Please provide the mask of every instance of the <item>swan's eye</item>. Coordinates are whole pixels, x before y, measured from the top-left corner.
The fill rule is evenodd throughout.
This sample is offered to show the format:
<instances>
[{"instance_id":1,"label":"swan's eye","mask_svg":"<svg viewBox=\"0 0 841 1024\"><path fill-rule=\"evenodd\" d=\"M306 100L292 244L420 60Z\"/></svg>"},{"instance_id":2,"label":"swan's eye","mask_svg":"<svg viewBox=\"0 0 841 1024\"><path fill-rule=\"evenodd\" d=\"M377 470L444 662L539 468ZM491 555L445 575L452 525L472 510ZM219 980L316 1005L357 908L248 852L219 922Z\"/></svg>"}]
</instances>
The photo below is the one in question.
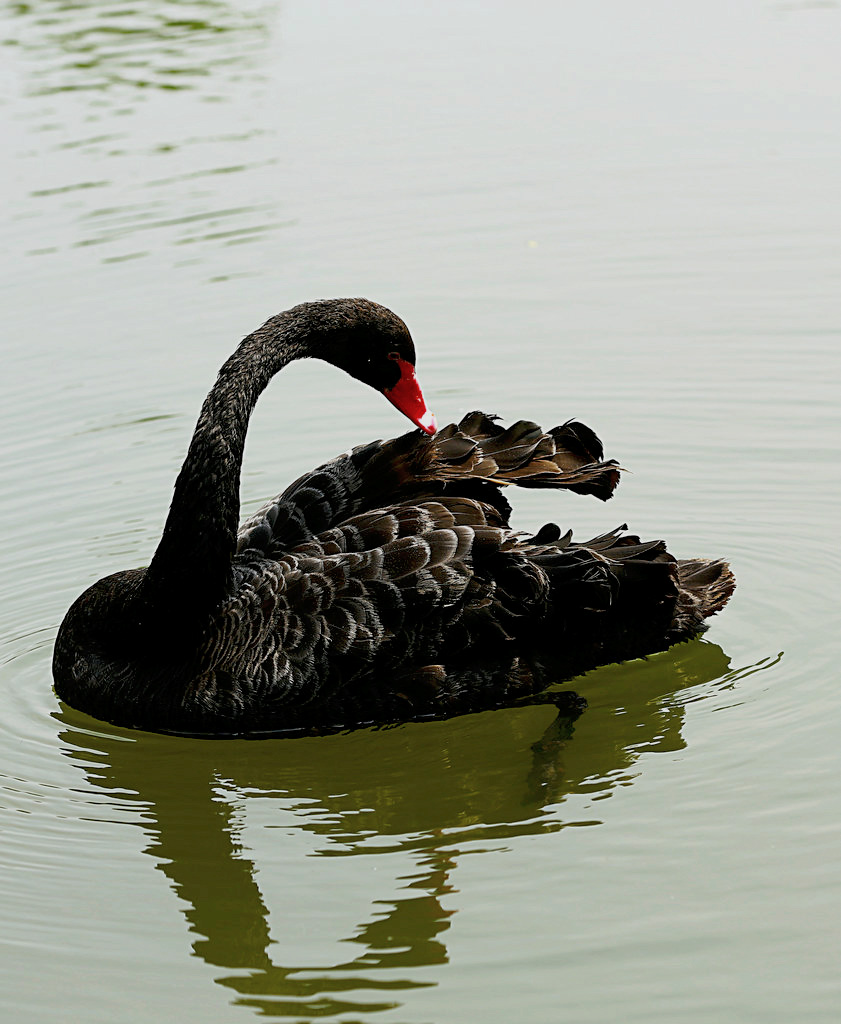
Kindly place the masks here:
<instances>
[{"instance_id":1,"label":"swan's eye","mask_svg":"<svg viewBox=\"0 0 841 1024\"><path fill-rule=\"evenodd\" d=\"M399 360L401 357L399 353L395 351L391 351L393 352L388 353L388 358L392 360Z\"/></svg>"}]
</instances>

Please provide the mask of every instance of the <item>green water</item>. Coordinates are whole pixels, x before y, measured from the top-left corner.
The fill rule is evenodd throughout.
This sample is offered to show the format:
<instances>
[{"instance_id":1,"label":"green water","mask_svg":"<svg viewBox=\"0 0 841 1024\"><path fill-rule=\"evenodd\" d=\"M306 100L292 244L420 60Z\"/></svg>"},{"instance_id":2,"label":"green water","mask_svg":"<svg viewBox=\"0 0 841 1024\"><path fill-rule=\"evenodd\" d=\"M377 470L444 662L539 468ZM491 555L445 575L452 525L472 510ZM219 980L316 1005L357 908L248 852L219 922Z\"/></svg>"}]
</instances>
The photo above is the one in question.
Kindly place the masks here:
<instances>
[{"instance_id":1,"label":"green water","mask_svg":"<svg viewBox=\"0 0 841 1024\"><path fill-rule=\"evenodd\" d=\"M841 499L841 201L841 8L834 4L589 4L130 2L10 4L2 12L3 360L0 391L0 1006L10 1020L92 1022L287 1020L397 1024L837 1021L841 1015L841 845L837 681L841 653L838 510ZM415 334L420 382L441 424L475 408L550 425L575 415L594 427L627 471L612 502L534 492L512 495L521 527L555 520L583 537L625 522L646 537L664 536L677 555L722 555L732 562L740 588L705 637L647 660L597 670L574 683L590 707L574 724L541 706L316 739L212 742L119 731L61 705L50 688L51 641L70 601L96 577L149 561L203 394L236 341L272 313L308 298L361 294L394 307ZM309 468L354 444L404 430L390 405L322 363L292 365L263 396L252 423L242 483L246 512Z\"/></svg>"}]
</instances>

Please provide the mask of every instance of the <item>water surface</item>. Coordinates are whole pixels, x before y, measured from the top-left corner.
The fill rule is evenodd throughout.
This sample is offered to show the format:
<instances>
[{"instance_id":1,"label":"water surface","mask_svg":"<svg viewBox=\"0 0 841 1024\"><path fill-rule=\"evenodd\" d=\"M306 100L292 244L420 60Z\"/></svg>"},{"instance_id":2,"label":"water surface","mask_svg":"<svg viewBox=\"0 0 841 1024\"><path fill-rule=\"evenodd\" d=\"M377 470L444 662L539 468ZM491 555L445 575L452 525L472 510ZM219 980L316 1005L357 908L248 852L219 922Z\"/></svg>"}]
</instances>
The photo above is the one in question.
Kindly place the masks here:
<instances>
[{"instance_id":1,"label":"water surface","mask_svg":"<svg viewBox=\"0 0 841 1024\"><path fill-rule=\"evenodd\" d=\"M389 1022L836 1021L841 1011L837 703L841 555L837 552L841 358L841 157L838 5L757 3L568 5L199 2L53 3L7 5L3 17L3 335L0 575L0 935L3 1008L17 1020L107 1021L280 1019ZM542 706L302 741L211 742L120 731L63 706L52 692L49 666L54 633L69 602L98 576L149 561L201 400L234 343L272 313L308 298L361 294L390 305L410 323L419 351L419 376L441 423L474 408L553 424L574 415L592 425L627 471L612 502L534 492L516 495L518 525L555 520L584 537L627 522L644 536L665 536L675 553L728 556L740 588L705 637L647 660L596 670L574 683L590 707L574 724ZM404 429L391 407L330 367L293 365L263 396L250 431L242 489L246 511L339 450Z\"/></svg>"}]
</instances>

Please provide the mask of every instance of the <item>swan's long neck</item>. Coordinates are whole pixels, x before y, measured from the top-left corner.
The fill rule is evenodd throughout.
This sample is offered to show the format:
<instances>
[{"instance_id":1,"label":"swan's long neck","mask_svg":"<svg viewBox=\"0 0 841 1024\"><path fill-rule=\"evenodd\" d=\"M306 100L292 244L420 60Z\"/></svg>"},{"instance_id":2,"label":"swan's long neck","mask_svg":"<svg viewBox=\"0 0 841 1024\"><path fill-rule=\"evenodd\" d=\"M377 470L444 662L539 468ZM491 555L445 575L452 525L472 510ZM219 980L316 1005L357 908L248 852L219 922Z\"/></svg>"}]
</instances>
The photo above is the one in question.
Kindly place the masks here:
<instances>
[{"instance_id":1,"label":"swan's long neck","mask_svg":"<svg viewBox=\"0 0 841 1024\"><path fill-rule=\"evenodd\" d=\"M147 571L144 586L145 600L165 615L176 612L180 618L200 618L229 594L240 506L239 495L241 466L248 423L255 404L272 377L292 359L315 354L306 320L289 311L271 319L244 340L224 365L204 403L185 460L175 484L173 499L160 542Z\"/></svg>"}]
</instances>

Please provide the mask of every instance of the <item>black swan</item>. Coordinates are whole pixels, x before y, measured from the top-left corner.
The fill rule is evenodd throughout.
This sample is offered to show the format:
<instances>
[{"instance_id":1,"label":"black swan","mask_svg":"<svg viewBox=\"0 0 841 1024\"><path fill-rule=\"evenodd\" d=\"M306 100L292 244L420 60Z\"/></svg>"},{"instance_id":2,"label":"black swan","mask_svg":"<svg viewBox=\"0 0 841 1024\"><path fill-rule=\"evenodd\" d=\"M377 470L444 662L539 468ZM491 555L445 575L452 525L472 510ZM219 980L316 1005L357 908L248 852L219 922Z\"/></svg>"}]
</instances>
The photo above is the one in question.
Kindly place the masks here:
<instances>
[{"instance_id":1,"label":"black swan","mask_svg":"<svg viewBox=\"0 0 841 1024\"><path fill-rule=\"evenodd\" d=\"M508 704L598 665L654 653L702 631L704 619L723 608L736 583L722 561L676 560L659 540L646 542L617 530L580 545L549 523L532 536L513 532L501 485L560 488L608 500L620 478L616 462L602 460L602 446L590 428L572 420L546 433L527 420L505 428L478 411L437 432L415 378L414 342L400 317L367 299L338 299L302 304L273 317L245 339L226 362L202 407L159 545L148 567L120 572L96 582L72 604L57 634L53 663L56 693L73 707L118 725L189 734L230 735L314 732L454 714ZM420 428L392 440L365 444L300 478L238 528L241 460L250 413L269 380L292 359L320 357L382 393Z\"/></svg>"}]
</instances>

